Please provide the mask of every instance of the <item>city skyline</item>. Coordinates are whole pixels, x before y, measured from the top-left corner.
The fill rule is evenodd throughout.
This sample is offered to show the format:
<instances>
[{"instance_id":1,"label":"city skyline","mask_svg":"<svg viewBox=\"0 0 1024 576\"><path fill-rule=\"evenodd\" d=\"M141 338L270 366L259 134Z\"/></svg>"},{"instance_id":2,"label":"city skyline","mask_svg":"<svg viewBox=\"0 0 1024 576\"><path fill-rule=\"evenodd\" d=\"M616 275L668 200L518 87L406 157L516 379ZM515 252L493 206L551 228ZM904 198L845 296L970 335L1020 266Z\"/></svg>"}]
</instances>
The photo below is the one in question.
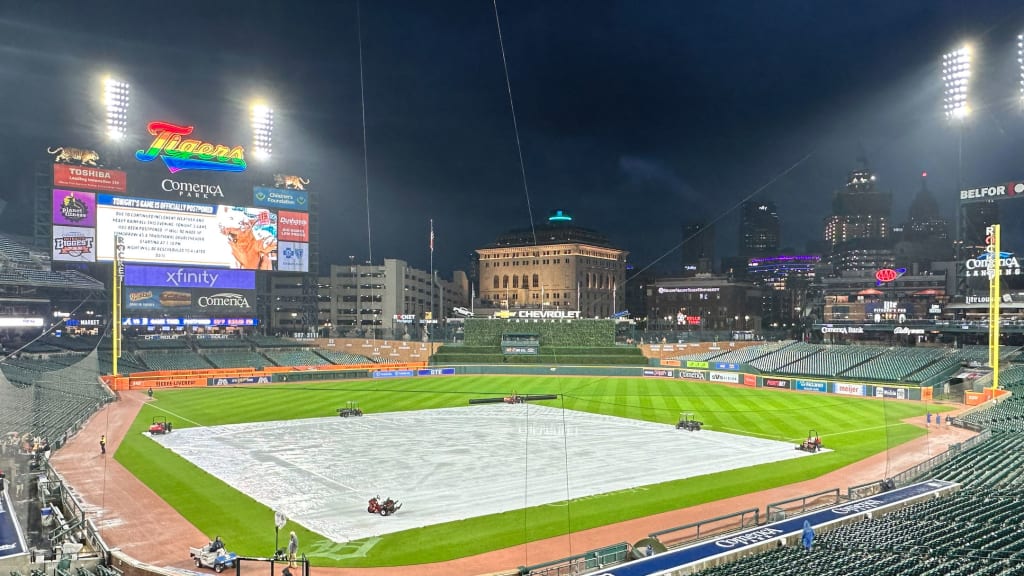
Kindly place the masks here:
<instances>
[{"instance_id":1,"label":"city skyline","mask_svg":"<svg viewBox=\"0 0 1024 576\"><path fill-rule=\"evenodd\" d=\"M716 220L716 256L738 254L738 206L752 193L787 171L753 199L769 198L778 206L782 247L801 251L820 235L832 191L839 187L863 150L883 189L893 192L892 222L905 222L921 171L929 172L941 216L953 221L957 184L980 186L1024 177L1017 165L1024 143L1012 136L1022 121L1014 66L1016 29L1024 27L1024 10L1009 1L962 9L958 2L866 3L857 12L873 20L869 29L843 9L827 6L801 7L776 18L777 7L713 5L696 10L670 2L652 2L639 11L627 4L555 6L530 2L500 5L512 97L517 108L526 177L535 224L556 207L573 211L579 224L600 231L629 252L632 266L671 269L679 259L680 226L694 219ZM358 22L354 3L341 3L315 13L292 14L284 4L270 4L265 11L198 20L182 31L189 39L159 53L141 12L29 5L14 19L0 20L0 48L10 54L0 72L9 107L0 119L7 140L0 147L2 230L19 233L34 163L43 159L43 148L68 141L87 145L100 135L92 90L101 72L116 72L134 87L136 99L169 116L199 123L226 140L248 119L241 106L256 93L274 105L274 154L315 182L331 232L320 260L323 265L370 257L367 237L373 237L373 261L398 257L421 269L429 268L428 221L435 220L435 267L444 274L469 268L471 252L505 231L530 225L492 7L462 1L431 5L395 2L363 7ZM984 66L974 89L977 104L963 132L964 161L957 167L957 131L943 118L940 56L965 41L972 41ZM232 34L251 35L288 16L304 23L305 35L245 47L231 41ZM365 103L369 194L364 190L361 109ZM135 116L119 129L138 134L149 119ZM359 48L363 48L365 91L359 89ZM331 18L336 27L312 26L311 18ZM1007 244L1019 243L1018 231L1006 230Z\"/></svg>"}]
</instances>

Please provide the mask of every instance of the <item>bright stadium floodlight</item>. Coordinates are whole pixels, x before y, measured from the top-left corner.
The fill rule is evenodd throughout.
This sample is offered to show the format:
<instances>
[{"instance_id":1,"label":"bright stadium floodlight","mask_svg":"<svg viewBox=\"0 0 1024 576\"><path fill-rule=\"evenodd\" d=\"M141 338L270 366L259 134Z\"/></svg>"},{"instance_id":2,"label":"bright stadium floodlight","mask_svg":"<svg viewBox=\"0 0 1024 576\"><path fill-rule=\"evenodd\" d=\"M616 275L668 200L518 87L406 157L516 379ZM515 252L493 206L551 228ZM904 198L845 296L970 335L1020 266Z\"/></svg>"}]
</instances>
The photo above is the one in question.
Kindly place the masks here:
<instances>
[{"instance_id":1,"label":"bright stadium floodlight","mask_svg":"<svg viewBox=\"0 0 1024 576\"><path fill-rule=\"evenodd\" d=\"M1017 59L1019 74L1018 72L1019 91L1021 102L1024 103L1024 34L1019 34L1017 37Z\"/></svg>"},{"instance_id":2,"label":"bright stadium floodlight","mask_svg":"<svg viewBox=\"0 0 1024 576\"><path fill-rule=\"evenodd\" d=\"M962 120L971 112L968 103L969 86L971 74L972 50L968 44L954 51L943 55L942 64L942 75L944 86L944 112L947 120Z\"/></svg>"},{"instance_id":3,"label":"bright stadium floodlight","mask_svg":"<svg viewBox=\"0 0 1024 576\"><path fill-rule=\"evenodd\" d=\"M272 153L273 114L273 110L269 107L263 104L254 104L252 107L252 115L251 119L253 135L253 153L256 158L263 160L269 159Z\"/></svg>"},{"instance_id":4,"label":"bright stadium floodlight","mask_svg":"<svg viewBox=\"0 0 1024 576\"><path fill-rule=\"evenodd\" d=\"M126 83L108 76L103 81L105 116L105 124L107 137L112 140L123 140L127 134L128 111L130 103L130 85Z\"/></svg>"}]
</instances>

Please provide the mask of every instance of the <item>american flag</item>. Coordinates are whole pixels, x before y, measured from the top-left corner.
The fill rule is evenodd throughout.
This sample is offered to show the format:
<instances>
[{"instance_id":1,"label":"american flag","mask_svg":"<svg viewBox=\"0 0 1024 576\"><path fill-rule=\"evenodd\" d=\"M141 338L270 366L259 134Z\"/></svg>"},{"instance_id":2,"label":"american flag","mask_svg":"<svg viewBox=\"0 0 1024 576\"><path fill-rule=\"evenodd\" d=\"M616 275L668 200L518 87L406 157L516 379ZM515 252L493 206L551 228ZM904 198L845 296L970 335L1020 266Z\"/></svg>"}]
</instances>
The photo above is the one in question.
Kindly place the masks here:
<instances>
[{"instance_id":1,"label":"american flag","mask_svg":"<svg viewBox=\"0 0 1024 576\"><path fill-rule=\"evenodd\" d=\"M434 238L435 238L433 226L433 221L434 220L430 219L430 232L429 245L431 253L434 251Z\"/></svg>"}]
</instances>

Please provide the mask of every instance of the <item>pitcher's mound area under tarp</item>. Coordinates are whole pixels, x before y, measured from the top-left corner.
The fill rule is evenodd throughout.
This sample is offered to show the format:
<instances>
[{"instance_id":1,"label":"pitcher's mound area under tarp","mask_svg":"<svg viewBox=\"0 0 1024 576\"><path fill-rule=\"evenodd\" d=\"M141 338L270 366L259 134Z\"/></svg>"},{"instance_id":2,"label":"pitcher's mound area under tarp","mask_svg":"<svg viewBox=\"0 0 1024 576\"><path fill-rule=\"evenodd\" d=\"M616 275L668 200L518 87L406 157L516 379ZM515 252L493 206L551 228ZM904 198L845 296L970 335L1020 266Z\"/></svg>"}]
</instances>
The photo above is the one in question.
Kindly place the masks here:
<instances>
[{"instance_id":1,"label":"pitcher's mound area under tarp","mask_svg":"<svg viewBox=\"0 0 1024 576\"><path fill-rule=\"evenodd\" d=\"M540 505L564 505L567 496L578 498L765 463L813 456L783 442L704 430L684 435L669 425L529 404L500 404L414 411L369 414L361 418L325 418L175 429L175 433L152 438L189 461L270 508L283 511L291 519L338 542ZM384 517L367 513L367 501L376 495L394 498L404 505L396 515Z\"/></svg>"}]
</instances>

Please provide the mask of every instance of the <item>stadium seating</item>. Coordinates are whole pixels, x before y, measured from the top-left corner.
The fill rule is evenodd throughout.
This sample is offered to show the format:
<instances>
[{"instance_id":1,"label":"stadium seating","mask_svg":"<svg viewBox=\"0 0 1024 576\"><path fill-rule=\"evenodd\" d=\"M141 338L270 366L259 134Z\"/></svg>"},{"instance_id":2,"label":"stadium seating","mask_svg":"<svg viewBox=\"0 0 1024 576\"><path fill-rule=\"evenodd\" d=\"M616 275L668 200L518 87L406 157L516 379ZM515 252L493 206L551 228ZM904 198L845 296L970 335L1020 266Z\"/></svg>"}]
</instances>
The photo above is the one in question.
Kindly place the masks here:
<instances>
[{"instance_id":1,"label":"stadium seating","mask_svg":"<svg viewBox=\"0 0 1024 576\"><path fill-rule=\"evenodd\" d=\"M752 360L749 364L762 372L773 373L785 366L821 351L822 347L817 345L800 342L784 347L768 355Z\"/></svg>"},{"instance_id":2,"label":"stadium seating","mask_svg":"<svg viewBox=\"0 0 1024 576\"><path fill-rule=\"evenodd\" d=\"M329 364L330 362L313 351L308 349L303 349L299 350L267 350L263 352L264 355L279 366L316 366Z\"/></svg>"},{"instance_id":3,"label":"stadium seating","mask_svg":"<svg viewBox=\"0 0 1024 576\"><path fill-rule=\"evenodd\" d=\"M853 379L864 379L888 381L902 381L911 374L940 359L948 353L944 350L937 348L891 348L862 364L852 367L842 374L845 377Z\"/></svg>"},{"instance_id":4,"label":"stadium seating","mask_svg":"<svg viewBox=\"0 0 1024 576\"><path fill-rule=\"evenodd\" d=\"M807 356L789 364L780 367L774 372L784 374L834 377L883 353L885 349L874 346L823 346L818 353Z\"/></svg>"},{"instance_id":5,"label":"stadium seating","mask_svg":"<svg viewBox=\"0 0 1024 576\"><path fill-rule=\"evenodd\" d=\"M233 368L242 367L261 368L272 364L272 362L260 354L249 350L235 349L231 350L225 348L224 350L208 351L204 352L206 359L217 368Z\"/></svg>"},{"instance_id":6,"label":"stadium seating","mask_svg":"<svg viewBox=\"0 0 1024 576\"><path fill-rule=\"evenodd\" d=\"M308 347L310 343L272 336L255 335L251 335L246 338L260 348L277 348L300 347Z\"/></svg>"},{"instance_id":7,"label":"stadium seating","mask_svg":"<svg viewBox=\"0 0 1024 576\"><path fill-rule=\"evenodd\" d=\"M368 357L361 355L333 350L316 350L316 353L326 359L329 363L341 365L362 364L369 364L375 362Z\"/></svg>"},{"instance_id":8,"label":"stadium seating","mask_svg":"<svg viewBox=\"0 0 1024 576\"><path fill-rule=\"evenodd\" d=\"M715 362L738 363L748 363L755 359L759 358L794 344L794 340L785 340L758 345L745 347L738 349L729 349L714 358ZM679 360L692 360L697 359L690 356L683 356Z\"/></svg>"},{"instance_id":9,"label":"stadium seating","mask_svg":"<svg viewBox=\"0 0 1024 576\"><path fill-rule=\"evenodd\" d=\"M193 341L197 349L209 350L210 349L251 349L251 342L238 338L195 338Z\"/></svg>"},{"instance_id":10,"label":"stadium seating","mask_svg":"<svg viewBox=\"0 0 1024 576\"><path fill-rule=\"evenodd\" d=\"M191 351L149 351L138 355L151 370L187 370L208 369L214 367L203 356L198 353Z\"/></svg>"},{"instance_id":11,"label":"stadium seating","mask_svg":"<svg viewBox=\"0 0 1024 576\"><path fill-rule=\"evenodd\" d=\"M135 339L131 340L131 344L135 349L140 351L145 350L176 350L191 349L187 340L183 338L161 338L159 339Z\"/></svg>"}]
</instances>

